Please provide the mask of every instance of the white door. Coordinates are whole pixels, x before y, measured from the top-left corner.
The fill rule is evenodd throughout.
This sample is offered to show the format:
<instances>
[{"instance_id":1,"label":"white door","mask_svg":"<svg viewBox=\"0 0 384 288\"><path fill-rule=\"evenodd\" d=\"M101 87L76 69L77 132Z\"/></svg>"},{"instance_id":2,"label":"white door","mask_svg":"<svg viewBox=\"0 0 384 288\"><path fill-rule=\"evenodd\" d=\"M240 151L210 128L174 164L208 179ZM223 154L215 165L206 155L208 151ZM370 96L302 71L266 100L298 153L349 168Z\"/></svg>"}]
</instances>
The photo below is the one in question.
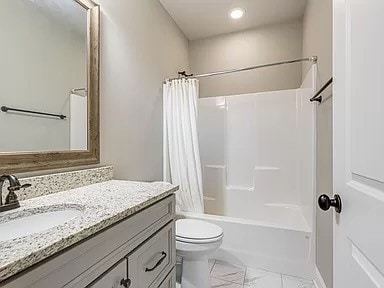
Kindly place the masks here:
<instances>
[{"instance_id":1,"label":"white door","mask_svg":"<svg viewBox=\"0 0 384 288\"><path fill-rule=\"evenodd\" d=\"M340 214L335 213L334 234L334 288L359 288L384 287L384 55L384 0L334 0L334 162L334 193L340 194L343 206Z\"/></svg>"}]
</instances>

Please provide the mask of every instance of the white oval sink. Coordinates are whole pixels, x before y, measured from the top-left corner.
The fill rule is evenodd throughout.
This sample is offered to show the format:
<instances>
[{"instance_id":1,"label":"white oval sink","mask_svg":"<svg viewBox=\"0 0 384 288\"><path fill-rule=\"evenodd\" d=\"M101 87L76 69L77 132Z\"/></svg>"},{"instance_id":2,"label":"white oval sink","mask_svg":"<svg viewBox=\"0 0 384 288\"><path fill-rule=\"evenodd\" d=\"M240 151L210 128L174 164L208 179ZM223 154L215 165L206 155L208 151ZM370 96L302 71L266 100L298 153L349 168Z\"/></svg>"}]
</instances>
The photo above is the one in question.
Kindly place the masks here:
<instances>
[{"instance_id":1,"label":"white oval sink","mask_svg":"<svg viewBox=\"0 0 384 288\"><path fill-rule=\"evenodd\" d=\"M18 238L44 231L63 224L81 215L82 211L76 208L58 207L44 207L44 209L36 209L36 212L30 210L17 212L8 215L7 219L0 219L0 229L0 242Z\"/></svg>"}]
</instances>

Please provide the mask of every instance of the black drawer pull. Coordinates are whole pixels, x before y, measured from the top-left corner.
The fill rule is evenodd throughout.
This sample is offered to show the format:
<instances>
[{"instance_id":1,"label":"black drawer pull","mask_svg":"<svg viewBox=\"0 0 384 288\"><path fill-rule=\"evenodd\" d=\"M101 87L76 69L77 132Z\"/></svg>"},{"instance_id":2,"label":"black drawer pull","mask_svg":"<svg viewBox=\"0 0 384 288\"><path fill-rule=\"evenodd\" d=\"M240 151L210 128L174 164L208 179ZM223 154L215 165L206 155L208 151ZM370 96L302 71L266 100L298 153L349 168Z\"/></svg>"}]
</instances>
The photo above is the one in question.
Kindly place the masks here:
<instances>
[{"instance_id":1,"label":"black drawer pull","mask_svg":"<svg viewBox=\"0 0 384 288\"><path fill-rule=\"evenodd\" d=\"M167 253L163 251L161 254L162 254L162 256L156 264L151 268L145 268L145 272L149 272L154 271L160 264L161 266L161 264L167 256Z\"/></svg>"}]
</instances>

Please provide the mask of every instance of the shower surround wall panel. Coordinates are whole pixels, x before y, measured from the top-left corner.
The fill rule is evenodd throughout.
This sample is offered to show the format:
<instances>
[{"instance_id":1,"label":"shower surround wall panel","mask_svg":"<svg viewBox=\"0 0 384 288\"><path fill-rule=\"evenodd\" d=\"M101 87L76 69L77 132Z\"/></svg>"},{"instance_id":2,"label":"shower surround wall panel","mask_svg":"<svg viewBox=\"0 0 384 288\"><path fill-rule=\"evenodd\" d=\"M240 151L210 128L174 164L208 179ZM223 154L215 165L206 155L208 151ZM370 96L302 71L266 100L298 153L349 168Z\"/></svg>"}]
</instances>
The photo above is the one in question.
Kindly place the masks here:
<instances>
[{"instance_id":1,"label":"shower surround wall panel","mask_svg":"<svg viewBox=\"0 0 384 288\"><path fill-rule=\"evenodd\" d=\"M311 278L314 270L314 241L313 234L314 188L315 114L314 105L308 101L314 93L317 65L313 65L299 89L286 90L220 97L203 98L199 100L199 137L201 157L203 169L203 188L206 214L202 215L187 213L185 217L203 219L221 226L225 234L223 245L214 256L219 259L249 266L297 276Z\"/></svg>"},{"instance_id":2,"label":"shower surround wall panel","mask_svg":"<svg viewBox=\"0 0 384 288\"><path fill-rule=\"evenodd\" d=\"M312 153L313 145L312 134L308 126L313 122L310 103L306 106L306 96L311 94L303 89L297 89L222 97L204 98L199 100L199 134L203 174L204 192L206 208L205 213L248 219L259 219L258 214L262 214L266 210L285 210L287 215L294 215L299 221L303 230L310 231L312 224L311 214L307 212L308 202L303 195L311 195L312 171L313 164Z\"/></svg>"},{"instance_id":3,"label":"shower surround wall panel","mask_svg":"<svg viewBox=\"0 0 384 288\"><path fill-rule=\"evenodd\" d=\"M299 118L299 143L298 166L297 181L300 193L300 201L305 218L312 228L314 227L316 203L314 200L316 193L316 182L315 184L316 171L316 105L310 102L308 97L312 97L316 91L317 65L313 65L306 75L300 88L296 90L298 102L297 103L300 111Z\"/></svg>"},{"instance_id":4,"label":"shower surround wall panel","mask_svg":"<svg viewBox=\"0 0 384 288\"><path fill-rule=\"evenodd\" d=\"M227 97L227 115L226 119L227 133L227 194L229 198L227 204L229 216L249 219L256 205L261 206L268 204L283 204L296 205L299 198L295 183L295 160L297 154L296 147L296 105L295 101L296 95L295 91L280 91Z\"/></svg>"},{"instance_id":5,"label":"shower surround wall panel","mask_svg":"<svg viewBox=\"0 0 384 288\"><path fill-rule=\"evenodd\" d=\"M198 128L200 152L202 163L203 185L204 202L205 208L205 213L221 215L226 215L226 206L225 204L226 196L224 192L226 188L226 138L226 97L213 97L209 98L199 99L199 109Z\"/></svg>"}]
</instances>

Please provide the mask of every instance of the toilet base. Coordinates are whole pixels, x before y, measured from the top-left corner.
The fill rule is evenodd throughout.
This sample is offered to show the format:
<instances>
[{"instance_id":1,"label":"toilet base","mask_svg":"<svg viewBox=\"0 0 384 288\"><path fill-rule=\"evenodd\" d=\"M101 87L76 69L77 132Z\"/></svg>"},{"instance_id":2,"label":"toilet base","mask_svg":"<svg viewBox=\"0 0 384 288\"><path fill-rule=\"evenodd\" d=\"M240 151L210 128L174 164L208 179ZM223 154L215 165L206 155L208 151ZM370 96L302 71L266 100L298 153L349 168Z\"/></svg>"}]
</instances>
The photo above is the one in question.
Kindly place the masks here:
<instances>
[{"instance_id":1,"label":"toilet base","mask_svg":"<svg viewBox=\"0 0 384 288\"><path fill-rule=\"evenodd\" d=\"M182 267L181 288L210 288L211 286L209 271L208 264L208 257L205 255L199 255L201 256L191 258L187 257L183 257Z\"/></svg>"},{"instance_id":2,"label":"toilet base","mask_svg":"<svg viewBox=\"0 0 384 288\"><path fill-rule=\"evenodd\" d=\"M183 259L182 264L181 288L211 288L210 273L208 266L208 255L218 249L222 243L223 239L223 230L218 226L208 222L190 219L180 219L176 221L176 254Z\"/></svg>"}]
</instances>

